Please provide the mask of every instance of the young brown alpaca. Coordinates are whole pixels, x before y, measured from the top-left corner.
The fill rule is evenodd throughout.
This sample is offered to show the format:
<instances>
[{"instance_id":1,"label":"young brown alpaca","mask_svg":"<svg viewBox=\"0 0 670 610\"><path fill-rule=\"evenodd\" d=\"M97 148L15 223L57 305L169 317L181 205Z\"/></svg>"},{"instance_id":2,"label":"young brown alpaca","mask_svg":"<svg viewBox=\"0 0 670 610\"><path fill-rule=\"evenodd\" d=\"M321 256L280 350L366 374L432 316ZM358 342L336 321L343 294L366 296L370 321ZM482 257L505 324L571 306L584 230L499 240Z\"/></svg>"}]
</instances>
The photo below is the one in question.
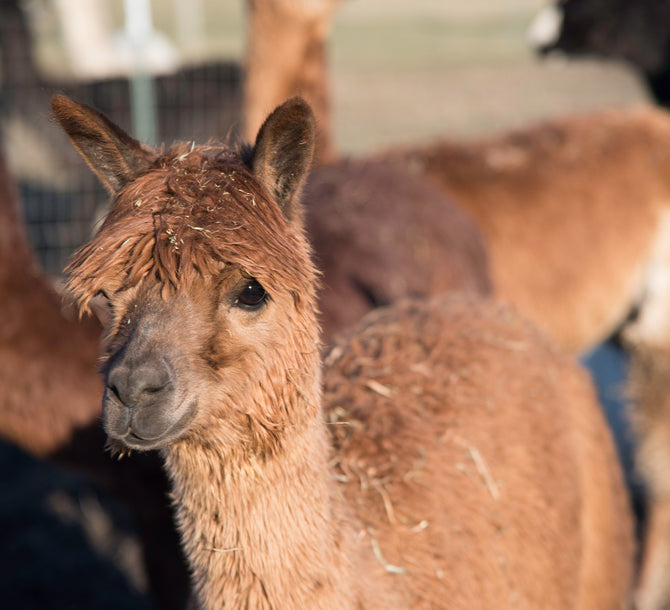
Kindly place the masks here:
<instances>
[{"instance_id":1,"label":"young brown alpaca","mask_svg":"<svg viewBox=\"0 0 670 610\"><path fill-rule=\"evenodd\" d=\"M585 374L507 308L462 297L406 302L371 314L327 356L322 392L316 305L317 274L311 262L298 197L312 155L315 122L304 101L293 98L273 112L260 129L255 146L240 153L223 147L179 145L162 154L144 147L92 109L56 95L52 103L56 117L94 171L114 194L114 205L96 236L76 254L69 268L69 285L83 312L95 306L106 319L104 420L107 432L119 451L159 449L165 460L198 602L204 608L423 608L436 607L621 608L626 602L632 562L631 518L611 440Z\"/></svg>"}]
</instances>

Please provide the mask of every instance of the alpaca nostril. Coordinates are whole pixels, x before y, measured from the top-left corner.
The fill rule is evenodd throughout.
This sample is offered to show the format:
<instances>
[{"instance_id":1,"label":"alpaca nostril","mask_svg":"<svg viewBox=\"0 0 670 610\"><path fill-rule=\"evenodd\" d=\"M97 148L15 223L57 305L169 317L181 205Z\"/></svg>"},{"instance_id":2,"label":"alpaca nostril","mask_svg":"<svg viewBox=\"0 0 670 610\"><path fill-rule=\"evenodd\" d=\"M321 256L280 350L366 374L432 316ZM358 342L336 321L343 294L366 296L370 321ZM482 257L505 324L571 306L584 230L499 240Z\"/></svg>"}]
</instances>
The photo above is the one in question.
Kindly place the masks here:
<instances>
[{"instance_id":1,"label":"alpaca nostril","mask_svg":"<svg viewBox=\"0 0 670 610\"><path fill-rule=\"evenodd\" d=\"M129 387L129 370L115 367L108 375L106 383L106 389L107 395L119 403L125 406L130 406L132 398L128 389Z\"/></svg>"},{"instance_id":2,"label":"alpaca nostril","mask_svg":"<svg viewBox=\"0 0 670 610\"><path fill-rule=\"evenodd\" d=\"M116 385L112 384L108 384L107 387L108 392L121 402L123 402L121 399L120 394Z\"/></svg>"},{"instance_id":3,"label":"alpaca nostril","mask_svg":"<svg viewBox=\"0 0 670 610\"><path fill-rule=\"evenodd\" d=\"M152 399L158 395L170 389L172 384L168 381L160 385L148 385L138 390L138 398Z\"/></svg>"}]
</instances>

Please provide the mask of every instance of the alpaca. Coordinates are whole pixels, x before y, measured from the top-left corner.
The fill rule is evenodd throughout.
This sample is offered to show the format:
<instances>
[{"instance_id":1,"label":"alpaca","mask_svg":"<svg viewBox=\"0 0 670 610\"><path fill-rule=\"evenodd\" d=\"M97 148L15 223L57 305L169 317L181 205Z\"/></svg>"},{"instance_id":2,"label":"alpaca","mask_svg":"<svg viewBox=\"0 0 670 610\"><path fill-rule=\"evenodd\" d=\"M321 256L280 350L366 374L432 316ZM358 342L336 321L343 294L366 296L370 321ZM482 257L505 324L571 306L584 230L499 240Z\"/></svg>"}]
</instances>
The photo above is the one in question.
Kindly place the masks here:
<instances>
[{"instance_id":1,"label":"alpaca","mask_svg":"<svg viewBox=\"0 0 670 610\"><path fill-rule=\"evenodd\" d=\"M267 114L276 106L292 95L301 95L311 106L316 115L318 129L315 156L318 161L328 162L335 156L329 117L330 100L328 81L326 42L329 36L331 18L340 0L247 0L247 45L243 91L243 136L248 141L252 141Z\"/></svg>"},{"instance_id":2,"label":"alpaca","mask_svg":"<svg viewBox=\"0 0 670 610\"><path fill-rule=\"evenodd\" d=\"M389 304L408 296L421 297L449 291L485 295L491 291L488 261L482 238L472 219L425 179L405 170L404 164L372 161L343 161L314 168L308 177L303 196L307 233L314 249L314 259L322 275L322 286L318 296L323 341L328 345L338 332L356 322L373 308Z\"/></svg>"},{"instance_id":3,"label":"alpaca","mask_svg":"<svg viewBox=\"0 0 670 610\"><path fill-rule=\"evenodd\" d=\"M628 380L632 409L630 420L637 442L635 465L647 489L647 520L636 599L639 610L656 610L670 605L670 581L667 568L670 563L670 488L666 466L670 461L670 448L662 440L670 422L670 405L660 398L670 391L670 378L664 365L670 343L670 327L666 313L670 302L670 252L668 248L670 209L670 116L662 109L644 108L633 110L612 110L554 121L492 139L466 143L442 142L378 155L392 163L403 158L410 167L429 178L473 217L487 245L494 294L511 302L553 338L574 353L583 352L613 335L620 337L632 361Z\"/></svg>"},{"instance_id":4,"label":"alpaca","mask_svg":"<svg viewBox=\"0 0 670 610\"><path fill-rule=\"evenodd\" d=\"M401 148L375 155L392 163L401 159L416 172L429 178L472 217L482 234L489 253L494 294L513 303L563 347L576 354L583 353L621 330L629 341L662 344L670 341L670 326L660 313L669 295L665 295L664 278L670 277L670 252L666 246L670 214L670 115L662 110L644 107L630 110L609 110L555 120L487 139L467 142L440 141L422 146Z\"/></svg>"},{"instance_id":5,"label":"alpaca","mask_svg":"<svg viewBox=\"0 0 670 610\"><path fill-rule=\"evenodd\" d=\"M198 604L203 608L410 608L449 607L621 608L626 602L632 567L631 516L611 438L584 372L507 307L465 295L404 302L372 313L328 352L322 381L316 308L318 275L310 258L299 197L314 147L314 119L307 103L296 97L276 109L262 125L254 146L236 151L226 147L177 145L162 153L138 143L97 111L57 95L52 99L53 112L77 149L114 196L111 211L94 238L77 252L68 268L68 286L82 311L96 310L107 323L103 354L105 429L117 451L158 449L165 461Z\"/></svg>"},{"instance_id":6,"label":"alpaca","mask_svg":"<svg viewBox=\"0 0 670 610\"><path fill-rule=\"evenodd\" d=\"M86 428L100 417L99 395L103 385L96 374L100 332L99 323L90 318L81 323L63 316L61 300L39 267L31 250L18 210L18 195L7 165L0 140L0 281L0 306L3 322L0 326L0 385L2 389L2 416L0 420L0 435L37 457L45 457L68 444L76 430ZM26 421L39 422L39 425L27 425Z\"/></svg>"},{"instance_id":7,"label":"alpaca","mask_svg":"<svg viewBox=\"0 0 670 610\"><path fill-rule=\"evenodd\" d=\"M79 320L71 316L37 262L29 244L19 213L18 195L4 155L0 137L0 313L3 322L0 326L0 436L34 457L45 459L63 469L94 482L119 503L131 508L145 554L145 570L150 580L150 592L162 608L177 608L186 595L187 574L180 552L169 505L165 499L167 484L159 461L147 455L128 463L110 460L103 450L106 439L101 424L100 395L104 387L97 373L101 328L97 321L89 317Z\"/></svg>"}]
</instances>

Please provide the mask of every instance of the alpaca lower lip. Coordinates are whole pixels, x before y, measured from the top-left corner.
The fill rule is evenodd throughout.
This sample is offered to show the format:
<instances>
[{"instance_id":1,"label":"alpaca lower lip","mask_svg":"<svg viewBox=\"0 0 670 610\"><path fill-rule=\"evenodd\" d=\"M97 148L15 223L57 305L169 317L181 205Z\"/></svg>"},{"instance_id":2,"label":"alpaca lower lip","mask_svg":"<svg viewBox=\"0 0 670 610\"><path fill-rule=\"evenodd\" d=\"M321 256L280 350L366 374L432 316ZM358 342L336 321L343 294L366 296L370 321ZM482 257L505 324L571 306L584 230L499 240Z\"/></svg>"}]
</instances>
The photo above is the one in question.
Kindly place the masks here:
<instances>
[{"instance_id":1,"label":"alpaca lower lip","mask_svg":"<svg viewBox=\"0 0 670 610\"><path fill-rule=\"evenodd\" d=\"M134 440L142 442L149 442L157 440L160 437L154 438L150 438L144 437L132 431L130 431L127 436L131 439Z\"/></svg>"},{"instance_id":2,"label":"alpaca lower lip","mask_svg":"<svg viewBox=\"0 0 670 610\"><path fill-rule=\"evenodd\" d=\"M139 435L132 431L128 431L125 435L119 436L116 438L129 448L136 450L150 450L158 448L164 444L162 438L163 437L153 438L146 438Z\"/></svg>"},{"instance_id":3,"label":"alpaca lower lip","mask_svg":"<svg viewBox=\"0 0 670 610\"><path fill-rule=\"evenodd\" d=\"M164 445L169 442L178 438L187 426L191 419L196 407L196 402L195 400L187 404L182 403L182 408L177 410L181 412L181 416L169 426L157 433L148 433L140 429L132 423L129 425L127 430L120 440L130 447L140 449L153 449Z\"/></svg>"}]
</instances>

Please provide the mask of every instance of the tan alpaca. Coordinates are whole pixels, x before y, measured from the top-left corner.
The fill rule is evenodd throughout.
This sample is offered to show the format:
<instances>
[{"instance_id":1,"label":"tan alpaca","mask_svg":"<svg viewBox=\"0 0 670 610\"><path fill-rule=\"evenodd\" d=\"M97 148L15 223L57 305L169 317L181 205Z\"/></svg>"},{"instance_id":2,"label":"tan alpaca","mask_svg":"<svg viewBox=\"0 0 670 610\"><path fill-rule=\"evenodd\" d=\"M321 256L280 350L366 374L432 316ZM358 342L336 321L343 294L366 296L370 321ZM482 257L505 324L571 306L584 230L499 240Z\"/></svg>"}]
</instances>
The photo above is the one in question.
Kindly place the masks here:
<instances>
[{"instance_id":1,"label":"tan alpaca","mask_svg":"<svg viewBox=\"0 0 670 610\"><path fill-rule=\"evenodd\" d=\"M631 573L631 517L611 439L585 374L506 307L462 297L407 302L373 313L328 353L322 382L316 309L317 275L310 259L298 198L314 145L314 123L308 105L296 98L275 109L260 130L254 148L239 153L228 148L175 146L163 154L143 147L95 111L59 96L52 99L55 115L86 160L114 195L112 210L96 236L76 254L69 268L70 286L82 311L94 306L106 317L104 422L111 441L120 451L160 449L172 482L177 514L199 604L204 608L622 608L626 602Z\"/></svg>"},{"instance_id":2,"label":"tan alpaca","mask_svg":"<svg viewBox=\"0 0 670 610\"><path fill-rule=\"evenodd\" d=\"M670 603L670 443L670 405L664 397L670 394L670 369L666 366L670 345L670 114L660 109L642 108L628 111L610 111L549 122L497 138L468 143L442 142L379 156L394 164L400 157L439 186L474 219L488 248L493 292L512 303L562 345L575 352L585 351L611 335L621 334L632 359L629 387L633 405L631 418L638 444L636 465L648 488L648 517L636 603L639 610L660 610Z\"/></svg>"},{"instance_id":3,"label":"tan alpaca","mask_svg":"<svg viewBox=\"0 0 670 610\"><path fill-rule=\"evenodd\" d=\"M313 109L317 119L316 158L324 162L332 159L334 154L330 121L330 101L327 64L327 41L330 33L332 16L339 4L339 0L246 0L247 14L247 44L245 64L243 135L248 141L252 141L268 113L290 96L299 95L306 99Z\"/></svg>"}]
</instances>

